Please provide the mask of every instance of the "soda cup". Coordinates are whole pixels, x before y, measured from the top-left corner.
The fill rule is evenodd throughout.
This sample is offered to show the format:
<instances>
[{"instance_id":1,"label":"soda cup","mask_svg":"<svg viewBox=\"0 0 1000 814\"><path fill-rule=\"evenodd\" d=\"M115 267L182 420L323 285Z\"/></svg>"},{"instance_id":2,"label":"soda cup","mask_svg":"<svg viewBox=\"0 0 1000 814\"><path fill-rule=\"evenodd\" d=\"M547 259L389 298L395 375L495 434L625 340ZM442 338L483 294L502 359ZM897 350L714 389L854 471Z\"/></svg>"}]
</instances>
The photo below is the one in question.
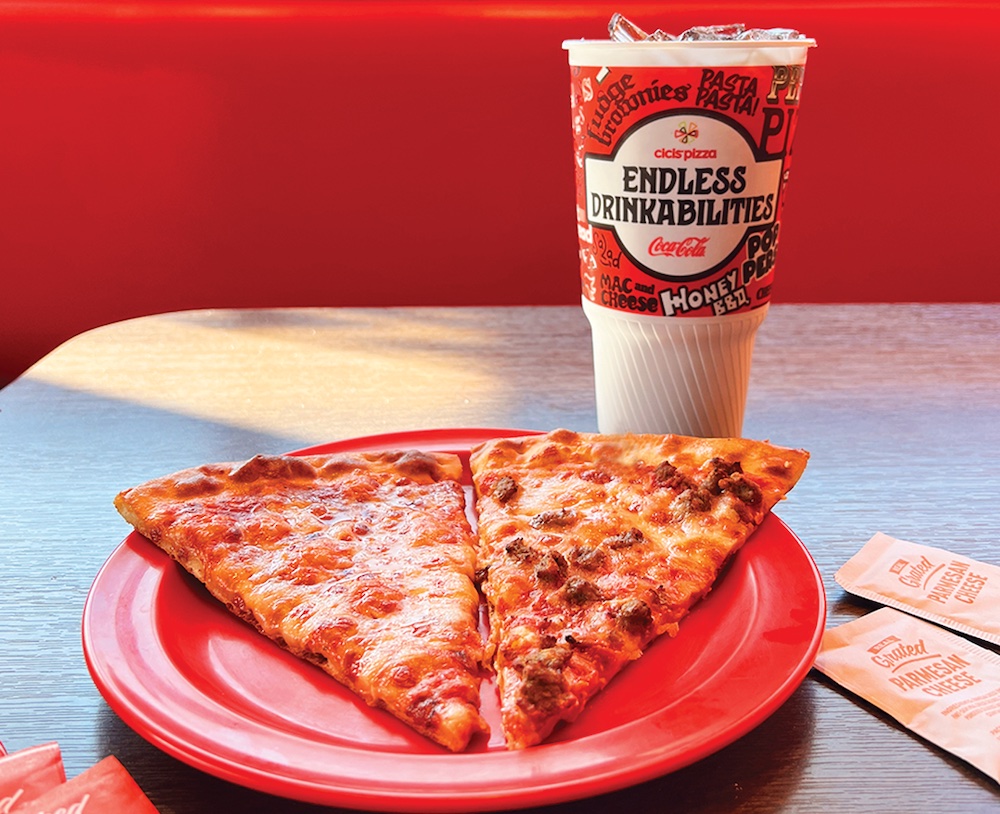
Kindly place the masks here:
<instances>
[{"instance_id":1,"label":"soda cup","mask_svg":"<svg viewBox=\"0 0 1000 814\"><path fill-rule=\"evenodd\" d=\"M601 432L674 433L707 437L733 437L741 434L756 330L766 316L772 287L781 216L808 50L816 42L784 29L748 30L739 25L694 29L677 38L657 32L639 39L572 40L562 43L569 56L583 309L592 327L598 423ZM611 26L613 38L639 31L617 15Z\"/></svg>"}]
</instances>

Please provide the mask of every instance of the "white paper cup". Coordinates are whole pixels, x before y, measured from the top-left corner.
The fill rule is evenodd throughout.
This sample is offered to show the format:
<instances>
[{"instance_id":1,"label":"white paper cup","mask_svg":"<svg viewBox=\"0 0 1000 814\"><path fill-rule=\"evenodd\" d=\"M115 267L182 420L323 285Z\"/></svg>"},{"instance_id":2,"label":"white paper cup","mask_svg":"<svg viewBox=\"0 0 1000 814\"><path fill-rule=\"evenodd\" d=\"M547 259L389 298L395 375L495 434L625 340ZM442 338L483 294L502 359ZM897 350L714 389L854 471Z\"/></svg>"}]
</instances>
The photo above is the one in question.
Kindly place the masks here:
<instances>
[{"instance_id":1,"label":"white paper cup","mask_svg":"<svg viewBox=\"0 0 1000 814\"><path fill-rule=\"evenodd\" d=\"M755 334L767 314L806 55L813 40L620 42L579 40L563 43L569 53L583 306L592 327L598 421L601 432L651 432L723 437L741 434Z\"/></svg>"}]
</instances>

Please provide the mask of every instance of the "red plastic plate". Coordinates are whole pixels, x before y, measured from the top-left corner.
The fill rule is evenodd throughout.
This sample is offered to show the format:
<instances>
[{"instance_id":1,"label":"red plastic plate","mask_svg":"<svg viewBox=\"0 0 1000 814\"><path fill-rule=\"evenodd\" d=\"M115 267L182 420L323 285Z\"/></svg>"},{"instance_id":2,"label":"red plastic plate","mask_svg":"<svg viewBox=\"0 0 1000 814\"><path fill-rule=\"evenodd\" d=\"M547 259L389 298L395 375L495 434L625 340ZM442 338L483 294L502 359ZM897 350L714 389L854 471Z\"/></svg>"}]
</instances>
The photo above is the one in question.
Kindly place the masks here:
<instances>
[{"instance_id":1,"label":"red plastic plate","mask_svg":"<svg viewBox=\"0 0 1000 814\"><path fill-rule=\"evenodd\" d=\"M772 714L800 684L813 662L825 623L825 594L818 570L800 540L772 514L734 558L715 590L692 611L675 639L661 639L596 697L577 721L562 727L543 745L517 752L504 750L494 686L483 683L484 712L494 734L474 741L466 753L448 754L384 712L371 709L318 669L281 650L224 609L194 579L137 533L129 534L98 573L87 600L83 620L83 647L93 680L109 704L130 727L164 751L210 774L271 794L327 805L402 812L487 810L556 803L615 790L686 766L733 742ZM470 446L496 436L526 434L516 430L450 429L372 436L327 444L299 452L408 448L458 452L466 462Z\"/></svg>"}]
</instances>

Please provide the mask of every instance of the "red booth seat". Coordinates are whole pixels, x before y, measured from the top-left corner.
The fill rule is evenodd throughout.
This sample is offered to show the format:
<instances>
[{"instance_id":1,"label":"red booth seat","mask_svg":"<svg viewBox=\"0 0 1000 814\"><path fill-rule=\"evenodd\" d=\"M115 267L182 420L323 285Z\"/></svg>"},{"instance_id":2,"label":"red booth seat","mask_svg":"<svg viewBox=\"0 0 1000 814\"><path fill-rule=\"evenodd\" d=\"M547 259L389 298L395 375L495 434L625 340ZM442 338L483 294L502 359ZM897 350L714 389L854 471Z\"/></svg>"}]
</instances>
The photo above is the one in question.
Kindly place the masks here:
<instances>
[{"instance_id":1,"label":"red booth seat","mask_svg":"<svg viewBox=\"0 0 1000 814\"><path fill-rule=\"evenodd\" d=\"M566 57L562 39L604 36L611 11L620 10L645 27L680 30L692 24L732 22L797 28L820 42L809 58L773 302L996 301L1000 285L988 226L999 181L991 119L999 63L992 40L1000 27L1000 4L989 2L757 2L683 3L503 2L339 2L335 0L79 2L0 2L0 382L8 380L67 337L103 323L157 311L221 306L551 304L579 302Z\"/></svg>"}]
</instances>

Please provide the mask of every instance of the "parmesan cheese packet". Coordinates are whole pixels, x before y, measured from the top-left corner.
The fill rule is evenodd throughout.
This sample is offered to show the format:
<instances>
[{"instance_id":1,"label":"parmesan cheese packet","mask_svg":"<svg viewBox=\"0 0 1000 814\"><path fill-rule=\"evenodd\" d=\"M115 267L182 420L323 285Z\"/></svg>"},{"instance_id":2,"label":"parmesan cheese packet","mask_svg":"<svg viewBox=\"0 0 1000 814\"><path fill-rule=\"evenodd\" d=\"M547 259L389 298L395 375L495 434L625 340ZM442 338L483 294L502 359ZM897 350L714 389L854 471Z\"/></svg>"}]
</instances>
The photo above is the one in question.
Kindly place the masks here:
<instances>
[{"instance_id":1,"label":"parmesan cheese packet","mask_svg":"<svg viewBox=\"0 0 1000 814\"><path fill-rule=\"evenodd\" d=\"M943 550L893 538L883 533L878 533L835 574L836 581L846 590L856 595L891 606L968 635L1000 645L1000 567L975 560Z\"/></svg>"},{"instance_id":2,"label":"parmesan cheese packet","mask_svg":"<svg viewBox=\"0 0 1000 814\"><path fill-rule=\"evenodd\" d=\"M892 716L911 731L966 761L1000 784L1000 656L959 636L891 608L885 607L825 632L815 664L816 669Z\"/></svg>"}]
</instances>

